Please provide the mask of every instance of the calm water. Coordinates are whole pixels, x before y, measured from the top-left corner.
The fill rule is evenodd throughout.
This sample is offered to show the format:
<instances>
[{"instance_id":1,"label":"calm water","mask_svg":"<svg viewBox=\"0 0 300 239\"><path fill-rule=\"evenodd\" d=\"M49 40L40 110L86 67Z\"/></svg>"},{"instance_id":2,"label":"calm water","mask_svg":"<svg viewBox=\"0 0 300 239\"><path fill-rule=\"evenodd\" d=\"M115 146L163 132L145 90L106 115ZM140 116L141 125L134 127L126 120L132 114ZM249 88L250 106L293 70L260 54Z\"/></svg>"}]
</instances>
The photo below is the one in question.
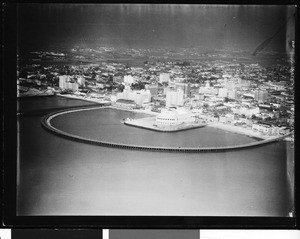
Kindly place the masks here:
<instances>
[{"instance_id":1,"label":"calm water","mask_svg":"<svg viewBox=\"0 0 300 239\"><path fill-rule=\"evenodd\" d=\"M150 116L145 114L137 113L109 108L105 108L103 109L91 110L78 112L74 112L58 116L51 121L51 124L55 127L69 133L91 139L96 139L111 142L122 143L134 145L161 146L162 147L195 147L224 146L242 144L252 142L256 140L246 136L234 134L220 130L207 127L190 130L182 132L165 133L142 129L122 124L121 120L125 118L140 118Z\"/></svg>"},{"instance_id":2,"label":"calm water","mask_svg":"<svg viewBox=\"0 0 300 239\"><path fill-rule=\"evenodd\" d=\"M49 109L58 108L63 108L67 106L71 107L72 106L79 106L94 105L95 103L90 102L81 100L73 99L62 97L56 96L58 97L48 97L44 96L46 97L39 97L35 98L29 97L23 98L17 102L17 107L18 111L25 112L35 111L39 111L43 110L48 111Z\"/></svg>"},{"instance_id":3,"label":"calm water","mask_svg":"<svg viewBox=\"0 0 300 239\"><path fill-rule=\"evenodd\" d=\"M293 205L287 172L293 160L293 153L288 143L280 142L256 148L238 151L222 153L172 153L126 150L109 148L80 143L61 138L45 131L40 125L41 116L19 117L19 166L18 203L17 207L19 215L167 215L228 216L286 216ZM253 139L209 128L203 128L198 131L185 131L170 135L155 136L156 132L120 125L120 119L127 117L134 113L105 109L81 113L66 115L55 120L56 125L68 131L91 137L104 136L108 139L140 143L178 145L180 142L187 145L231 143L253 141ZM79 101L68 100L67 106L75 106ZM54 107L58 107L56 102L65 99L52 98ZM36 105L32 98L32 108Z\"/></svg>"}]
</instances>

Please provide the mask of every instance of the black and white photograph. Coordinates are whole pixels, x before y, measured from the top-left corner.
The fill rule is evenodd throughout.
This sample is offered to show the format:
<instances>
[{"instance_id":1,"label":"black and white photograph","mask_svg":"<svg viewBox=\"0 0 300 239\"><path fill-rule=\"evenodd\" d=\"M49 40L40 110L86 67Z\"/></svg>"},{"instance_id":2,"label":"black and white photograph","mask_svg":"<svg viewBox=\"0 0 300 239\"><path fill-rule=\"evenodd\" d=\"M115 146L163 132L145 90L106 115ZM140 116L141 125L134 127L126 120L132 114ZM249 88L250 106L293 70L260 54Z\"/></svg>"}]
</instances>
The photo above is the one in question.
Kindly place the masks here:
<instances>
[{"instance_id":1,"label":"black and white photograph","mask_svg":"<svg viewBox=\"0 0 300 239\"><path fill-rule=\"evenodd\" d=\"M17 7L17 77L16 81L17 111L16 216L119 216L222 217L268 217L295 218L294 104L295 56L296 40L295 35L296 5L162 4L147 4L19 3Z\"/></svg>"}]
</instances>

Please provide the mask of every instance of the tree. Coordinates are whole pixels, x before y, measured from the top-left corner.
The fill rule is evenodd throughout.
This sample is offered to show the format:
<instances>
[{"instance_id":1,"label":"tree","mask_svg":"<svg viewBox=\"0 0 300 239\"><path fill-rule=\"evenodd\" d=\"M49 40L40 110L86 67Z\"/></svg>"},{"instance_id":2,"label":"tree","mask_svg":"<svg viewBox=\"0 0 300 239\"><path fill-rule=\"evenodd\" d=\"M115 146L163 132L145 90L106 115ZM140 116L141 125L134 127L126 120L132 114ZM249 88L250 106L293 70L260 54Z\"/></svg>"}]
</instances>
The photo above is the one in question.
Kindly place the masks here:
<instances>
[{"instance_id":1,"label":"tree","mask_svg":"<svg viewBox=\"0 0 300 239\"><path fill-rule=\"evenodd\" d=\"M124 90L125 86L123 84L119 84L121 85L118 85L118 91L122 92Z\"/></svg>"},{"instance_id":2,"label":"tree","mask_svg":"<svg viewBox=\"0 0 300 239\"><path fill-rule=\"evenodd\" d=\"M113 77L111 75L108 77L108 81L106 82L110 83L113 83Z\"/></svg>"}]
</instances>

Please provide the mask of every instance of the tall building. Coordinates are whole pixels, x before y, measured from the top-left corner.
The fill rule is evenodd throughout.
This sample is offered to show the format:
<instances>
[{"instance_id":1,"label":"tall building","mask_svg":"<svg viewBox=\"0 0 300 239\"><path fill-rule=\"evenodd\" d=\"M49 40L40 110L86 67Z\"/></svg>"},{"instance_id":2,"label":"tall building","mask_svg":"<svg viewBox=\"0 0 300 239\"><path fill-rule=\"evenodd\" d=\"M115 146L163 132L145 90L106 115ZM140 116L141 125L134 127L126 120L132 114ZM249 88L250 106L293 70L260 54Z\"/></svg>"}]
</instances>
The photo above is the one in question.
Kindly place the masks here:
<instances>
[{"instance_id":1,"label":"tall building","mask_svg":"<svg viewBox=\"0 0 300 239\"><path fill-rule=\"evenodd\" d=\"M191 87L190 83L175 83L175 88L176 90L181 89L183 90L184 94L185 97L190 96L191 91Z\"/></svg>"},{"instance_id":2,"label":"tall building","mask_svg":"<svg viewBox=\"0 0 300 239\"><path fill-rule=\"evenodd\" d=\"M256 90L254 93L254 99L260 103L266 102L268 97L268 92L265 90Z\"/></svg>"},{"instance_id":3,"label":"tall building","mask_svg":"<svg viewBox=\"0 0 300 239\"><path fill-rule=\"evenodd\" d=\"M161 73L159 76L159 81L160 83L169 82L170 80L170 74L168 73Z\"/></svg>"},{"instance_id":4,"label":"tall building","mask_svg":"<svg viewBox=\"0 0 300 239\"><path fill-rule=\"evenodd\" d=\"M183 106L184 102L184 91L181 89L173 90L175 89L169 89L166 93L166 105L167 107L178 106Z\"/></svg>"},{"instance_id":5,"label":"tall building","mask_svg":"<svg viewBox=\"0 0 300 239\"><path fill-rule=\"evenodd\" d=\"M78 85L77 81L74 81L76 80L72 79L70 75L61 75L63 76L59 76L59 87L62 89L70 89L75 91L78 90Z\"/></svg>"},{"instance_id":6,"label":"tall building","mask_svg":"<svg viewBox=\"0 0 300 239\"><path fill-rule=\"evenodd\" d=\"M70 80L70 76L68 75L63 75L59 76L59 87L63 89L65 88L65 82L66 82Z\"/></svg>"}]
</instances>

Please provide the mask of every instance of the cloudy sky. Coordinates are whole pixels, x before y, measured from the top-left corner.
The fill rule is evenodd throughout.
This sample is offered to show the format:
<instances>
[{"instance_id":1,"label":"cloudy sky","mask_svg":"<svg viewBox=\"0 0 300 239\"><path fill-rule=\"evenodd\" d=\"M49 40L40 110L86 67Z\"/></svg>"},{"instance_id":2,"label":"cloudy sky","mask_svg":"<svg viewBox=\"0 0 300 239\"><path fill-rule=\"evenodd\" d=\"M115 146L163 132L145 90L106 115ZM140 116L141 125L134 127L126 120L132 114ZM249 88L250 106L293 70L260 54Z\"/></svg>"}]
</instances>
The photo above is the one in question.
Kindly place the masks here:
<instances>
[{"instance_id":1,"label":"cloudy sky","mask_svg":"<svg viewBox=\"0 0 300 239\"><path fill-rule=\"evenodd\" d=\"M293 34L294 22L294 6L261 6L217 5L183 5L161 4L44 4L20 4L18 8L18 38L20 47L46 47L52 44L63 44L67 45L82 44L91 44L146 48L155 47L200 47L211 49L233 47L251 51L255 49L259 44L279 31L268 47L271 50L284 51L286 46L286 40L294 38Z\"/></svg>"}]
</instances>

